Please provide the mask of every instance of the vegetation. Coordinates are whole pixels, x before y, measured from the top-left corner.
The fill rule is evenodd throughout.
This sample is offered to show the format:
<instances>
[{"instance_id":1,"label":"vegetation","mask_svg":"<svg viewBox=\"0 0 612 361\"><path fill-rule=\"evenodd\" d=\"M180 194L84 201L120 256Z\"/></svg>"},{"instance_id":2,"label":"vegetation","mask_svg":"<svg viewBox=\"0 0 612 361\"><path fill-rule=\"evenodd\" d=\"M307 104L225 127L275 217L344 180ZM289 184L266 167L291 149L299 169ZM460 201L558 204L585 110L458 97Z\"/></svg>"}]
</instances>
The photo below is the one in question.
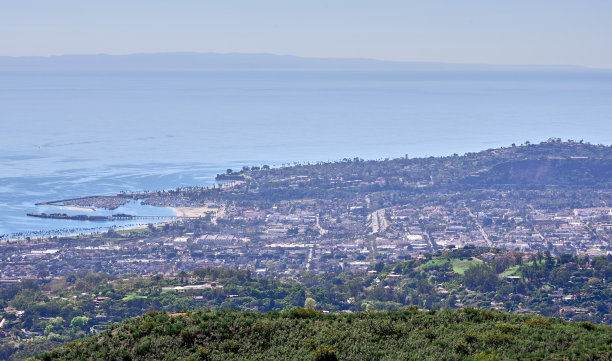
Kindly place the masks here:
<instances>
[{"instance_id":1,"label":"vegetation","mask_svg":"<svg viewBox=\"0 0 612 361\"><path fill-rule=\"evenodd\" d=\"M425 255L422 259L413 259L391 264L375 263L367 273L333 272L318 275L307 271L296 281L282 281L254 278L249 271L214 268L198 269L171 277L156 276L150 277L113 278L103 274L76 273L59 280L30 280L0 290L0 304L4 309L0 316L6 320L2 333L0 359L22 359L66 342L100 332L115 322L140 315L152 309L171 312L206 308L211 310L232 309L243 311L280 311L302 306L327 311L399 310L410 305L435 310L470 307L520 312L531 312L594 324L612 322L610 310L612 295L606 280L612 275L612 264L607 257L586 258L569 255L554 257L549 254L526 254L495 249L465 248Z\"/></svg>"},{"instance_id":2,"label":"vegetation","mask_svg":"<svg viewBox=\"0 0 612 361\"><path fill-rule=\"evenodd\" d=\"M250 360L309 360L324 361L347 360L509 360L609 360L612 355L612 328L588 323L569 322L530 315L524 316L494 311L471 309L422 312L413 306L400 311L325 314L311 309L295 308L281 312L257 313L226 310L189 312L173 314L151 311L142 316L114 325L108 330L97 336L75 341L63 347L37 356L36 360Z\"/></svg>"}]
</instances>

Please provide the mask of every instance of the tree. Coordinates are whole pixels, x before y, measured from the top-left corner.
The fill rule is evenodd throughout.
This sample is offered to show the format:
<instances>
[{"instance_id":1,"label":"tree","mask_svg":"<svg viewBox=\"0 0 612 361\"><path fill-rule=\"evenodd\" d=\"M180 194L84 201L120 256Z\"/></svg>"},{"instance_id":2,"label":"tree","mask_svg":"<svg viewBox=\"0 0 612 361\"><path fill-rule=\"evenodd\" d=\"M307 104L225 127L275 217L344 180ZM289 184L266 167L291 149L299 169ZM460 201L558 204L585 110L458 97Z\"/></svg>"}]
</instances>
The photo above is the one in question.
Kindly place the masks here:
<instances>
[{"instance_id":1,"label":"tree","mask_svg":"<svg viewBox=\"0 0 612 361\"><path fill-rule=\"evenodd\" d=\"M185 283L185 279L189 276L185 271L181 271L178 275L179 278L181 283Z\"/></svg>"},{"instance_id":2,"label":"tree","mask_svg":"<svg viewBox=\"0 0 612 361\"><path fill-rule=\"evenodd\" d=\"M89 321L89 318L84 316L76 316L71 320L70 327L74 330L84 330L87 325Z\"/></svg>"},{"instance_id":3,"label":"tree","mask_svg":"<svg viewBox=\"0 0 612 361\"><path fill-rule=\"evenodd\" d=\"M294 236L298 234L299 232L299 228L297 227L292 227L287 230L287 236Z\"/></svg>"},{"instance_id":4,"label":"tree","mask_svg":"<svg viewBox=\"0 0 612 361\"><path fill-rule=\"evenodd\" d=\"M118 233L116 231L113 227L109 227L108 231L106 233L106 237L113 238L114 238L118 237Z\"/></svg>"},{"instance_id":5,"label":"tree","mask_svg":"<svg viewBox=\"0 0 612 361\"><path fill-rule=\"evenodd\" d=\"M376 272L380 272L382 271L384 267L384 262L382 261L380 261L375 264L374 268Z\"/></svg>"},{"instance_id":6,"label":"tree","mask_svg":"<svg viewBox=\"0 0 612 361\"><path fill-rule=\"evenodd\" d=\"M307 297L304 303L304 308L315 309L317 305L316 301L312 298L311 297Z\"/></svg>"},{"instance_id":7,"label":"tree","mask_svg":"<svg viewBox=\"0 0 612 361\"><path fill-rule=\"evenodd\" d=\"M464 281L466 286L472 289L487 292L495 290L498 282L498 278L497 274L493 268L489 266L484 264L473 266L466 270L464 274Z\"/></svg>"}]
</instances>

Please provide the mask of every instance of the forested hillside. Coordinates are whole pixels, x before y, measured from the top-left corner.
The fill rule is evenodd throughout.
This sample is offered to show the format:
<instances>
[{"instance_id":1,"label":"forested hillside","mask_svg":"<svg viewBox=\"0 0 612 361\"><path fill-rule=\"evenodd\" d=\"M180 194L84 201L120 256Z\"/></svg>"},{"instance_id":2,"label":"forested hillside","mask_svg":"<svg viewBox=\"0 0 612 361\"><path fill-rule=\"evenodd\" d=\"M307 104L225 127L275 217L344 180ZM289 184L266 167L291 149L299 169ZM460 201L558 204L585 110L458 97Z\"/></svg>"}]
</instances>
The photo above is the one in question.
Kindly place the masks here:
<instances>
[{"instance_id":1,"label":"forested hillside","mask_svg":"<svg viewBox=\"0 0 612 361\"><path fill-rule=\"evenodd\" d=\"M37 356L37 360L251 360L314 360L318 361L351 360L367 361L394 360L609 360L612 355L612 329L608 326L597 325L587 322L578 323L532 316L522 316L502 312L472 309L436 311L420 311L415 305L401 311L387 312L332 313L326 314L311 309L297 308L281 312L258 313L231 311L203 311L168 314L163 312L152 311L140 317L114 325L101 335L76 341L59 349Z\"/></svg>"}]
</instances>

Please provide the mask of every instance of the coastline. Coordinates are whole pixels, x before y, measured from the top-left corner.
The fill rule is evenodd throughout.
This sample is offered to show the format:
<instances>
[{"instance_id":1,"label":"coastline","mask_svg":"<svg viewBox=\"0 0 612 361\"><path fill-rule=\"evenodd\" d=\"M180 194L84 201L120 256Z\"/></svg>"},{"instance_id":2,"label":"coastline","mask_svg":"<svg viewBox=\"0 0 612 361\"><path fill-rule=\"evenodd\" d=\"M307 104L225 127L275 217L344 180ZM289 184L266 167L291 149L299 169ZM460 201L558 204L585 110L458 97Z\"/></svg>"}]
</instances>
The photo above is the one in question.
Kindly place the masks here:
<instances>
[{"instance_id":1,"label":"coastline","mask_svg":"<svg viewBox=\"0 0 612 361\"><path fill-rule=\"evenodd\" d=\"M67 237L90 236L100 235L107 232L107 231L99 231L70 233L53 235L36 236L0 239L0 243L19 242L42 241L49 240L55 237ZM164 208L171 209L175 214L173 219L160 222L150 222L146 224L127 226L124 227L120 226L112 226L108 227L118 231L131 231L145 229L147 228L149 224L158 225L163 225L174 222L186 216L179 215L178 208L190 208L188 207L161 207ZM180 214L187 214L188 210L182 210ZM72 207L75 208L80 208L77 210L85 210L78 207ZM68 208L73 206L64 206ZM187 218L193 218L192 216Z\"/></svg>"},{"instance_id":2,"label":"coastline","mask_svg":"<svg viewBox=\"0 0 612 361\"><path fill-rule=\"evenodd\" d=\"M40 236L33 236L25 238L9 238L0 240L0 243L17 242L45 241L53 238L70 237L68 238L83 236L91 236L100 235L105 233L109 230L103 231L84 232L61 234L56 235ZM108 227L118 231L130 231L135 230L144 229L148 227L148 225L135 225L133 226L129 226L124 228L120 227ZM174 221L176 218L174 220L157 223L155 225L168 223Z\"/></svg>"},{"instance_id":3,"label":"coastline","mask_svg":"<svg viewBox=\"0 0 612 361\"><path fill-rule=\"evenodd\" d=\"M173 219L160 222L150 222L146 224L129 226L121 226L111 225L107 227L95 227L90 230L84 229L83 232L74 232L62 233L60 228L54 231L48 233L57 232L56 234L36 235L25 235L21 234L16 237L11 237L8 233L6 238L0 239L0 243L15 242L27 242L35 240L40 241L49 240L55 237L95 236L107 232L101 228L112 228L117 230L126 231L137 230L147 228L148 224L163 225L183 219L195 219L199 218L210 217L212 223L216 224L217 219L221 217L225 214L225 207L221 205L208 205L203 207L164 206L157 207L170 209L175 214ZM97 211L93 207L59 204L58 203L66 200L58 200L46 202L36 203L36 205L46 205L63 208L68 210L88 212ZM240 185L246 182L242 180L237 180L218 185L222 188L227 189ZM86 197L80 197L74 199L82 199L102 196L88 196ZM120 196L118 193L112 196Z\"/></svg>"}]
</instances>

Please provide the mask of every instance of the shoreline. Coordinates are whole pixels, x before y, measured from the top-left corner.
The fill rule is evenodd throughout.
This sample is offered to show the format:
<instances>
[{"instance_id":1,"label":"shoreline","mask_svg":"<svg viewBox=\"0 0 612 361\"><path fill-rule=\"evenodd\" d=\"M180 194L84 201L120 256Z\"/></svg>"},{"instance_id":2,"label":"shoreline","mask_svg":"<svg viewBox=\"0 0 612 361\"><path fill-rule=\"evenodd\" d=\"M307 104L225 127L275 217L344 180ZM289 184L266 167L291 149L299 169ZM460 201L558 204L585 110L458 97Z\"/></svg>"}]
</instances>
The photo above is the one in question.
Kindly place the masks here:
<instances>
[{"instance_id":1,"label":"shoreline","mask_svg":"<svg viewBox=\"0 0 612 361\"><path fill-rule=\"evenodd\" d=\"M54 237L60 238L61 237L67 237L90 236L100 235L107 232L108 230L104 231L83 232L63 234L52 235L42 236L36 236L26 237L30 239L28 241L25 237L1 239L0 243L17 242L43 241L52 239ZM182 218L179 216L177 210L173 207L160 207L163 208L171 209L175 214L173 219L160 222L151 222L145 225L138 225L122 227L118 226L109 226L108 229L112 228L118 231L127 231L138 230L147 228L149 224L158 225L162 225L174 222ZM189 208L187 207L181 207L184 208Z\"/></svg>"},{"instance_id":2,"label":"shoreline","mask_svg":"<svg viewBox=\"0 0 612 361\"><path fill-rule=\"evenodd\" d=\"M161 208L171 209L175 214L173 219L160 222L151 222L145 225L138 225L122 227L112 226L108 227L120 231L127 231L138 230L147 228L150 223L156 226L168 224L184 219L190 219L203 218L210 215L212 223L216 223L216 219L225 213L224 207L220 207L216 208L212 207L178 207L166 206ZM108 231L94 231L92 232L84 232L42 236L35 236L29 237L30 241L40 241L49 240L55 237L68 237L89 236L100 235ZM0 243L15 242L28 242L27 238L21 237L19 238L9 238L0 240Z\"/></svg>"},{"instance_id":3,"label":"shoreline","mask_svg":"<svg viewBox=\"0 0 612 361\"><path fill-rule=\"evenodd\" d=\"M55 237L58 238L64 237L68 237L91 236L100 235L108 232L106 231L100 231L86 232L63 234L44 236L37 236L27 237L30 239L22 238L12 238L4 239L0 240L0 243L17 242L22 242L41 241L50 240ZM143 229L148 227L148 225L138 225L136 226L131 226L124 228L112 227L108 227L118 231L129 231L134 230ZM157 223L156 224L168 223L175 220Z\"/></svg>"},{"instance_id":4,"label":"shoreline","mask_svg":"<svg viewBox=\"0 0 612 361\"><path fill-rule=\"evenodd\" d=\"M212 223L216 224L217 219L225 214L225 207L222 205L217 205L213 207L209 206L199 207L165 206L157 206L157 207L170 209L174 212L173 219L160 222L150 222L146 225L128 226L124 227L112 225L108 227L123 231L137 230L148 227L148 224L163 225L185 219L195 219L210 216ZM98 235L106 232L101 230L70 233L61 233L61 230L56 230L59 234L38 236L38 235L13 237L8 233L4 239L0 239L0 243L15 242L26 242L36 240L40 241L49 240L55 237L66 237L89 236ZM63 208L76 211L84 211L89 212L96 211L94 207L77 206L61 204L56 203L66 201L71 199L44 202L36 203L36 205L45 205ZM246 182L242 180L237 180L218 185L226 190ZM72 199L84 199L100 196L86 196ZM114 197L120 196L120 194L115 194Z\"/></svg>"}]
</instances>

